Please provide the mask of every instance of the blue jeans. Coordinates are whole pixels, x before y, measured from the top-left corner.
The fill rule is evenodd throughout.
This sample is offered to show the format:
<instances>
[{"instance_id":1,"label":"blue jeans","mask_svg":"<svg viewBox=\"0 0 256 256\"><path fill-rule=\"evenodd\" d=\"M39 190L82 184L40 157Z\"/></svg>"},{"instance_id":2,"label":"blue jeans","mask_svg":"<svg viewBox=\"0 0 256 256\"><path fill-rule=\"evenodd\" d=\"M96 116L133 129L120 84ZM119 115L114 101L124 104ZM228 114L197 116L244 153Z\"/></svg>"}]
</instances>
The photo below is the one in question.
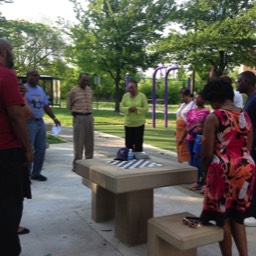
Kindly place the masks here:
<instances>
[{"instance_id":1,"label":"blue jeans","mask_svg":"<svg viewBox=\"0 0 256 256\"><path fill-rule=\"evenodd\" d=\"M203 167L201 162L200 153L195 153L194 151L194 147L195 141L187 141L187 143L190 155L190 165L198 168L198 183L201 183L203 176Z\"/></svg>"},{"instance_id":2,"label":"blue jeans","mask_svg":"<svg viewBox=\"0 0 256 256\"><path fill-rule=\"evenodd\" d=\"M46 146L46 130L44 121L43 120L36 120L38 121L30 120L27 123L27 124L30 142L34 153L34 161L31 167L30 168L30 175L32 176L36 176L40 175L42 169L45 156Z\"/></svg>"},{"instance_id":3,"label":"blue jeans","mask_svg":"<svg viewBox=\"0 0 256 256\"><path fill-rule=\"evenodd\" d=\"M201 160L200 153L194 153L194 155L192 165L193 166L198 168L198 183L201 185L203 185L202 182L204 172L203 174L203 168Z\"/></svg>"},{"instance_id":4,"label":"blue jeans","mask_svg":"<svg viewBox=\"0 0 256 256\"><path fill-rule=\"evenodd\" d=\"M194 145L194 141L187 140L187 143L190 156L190 165L193 165L194 152L193 151Z\"/></svg>"}]
</instances>

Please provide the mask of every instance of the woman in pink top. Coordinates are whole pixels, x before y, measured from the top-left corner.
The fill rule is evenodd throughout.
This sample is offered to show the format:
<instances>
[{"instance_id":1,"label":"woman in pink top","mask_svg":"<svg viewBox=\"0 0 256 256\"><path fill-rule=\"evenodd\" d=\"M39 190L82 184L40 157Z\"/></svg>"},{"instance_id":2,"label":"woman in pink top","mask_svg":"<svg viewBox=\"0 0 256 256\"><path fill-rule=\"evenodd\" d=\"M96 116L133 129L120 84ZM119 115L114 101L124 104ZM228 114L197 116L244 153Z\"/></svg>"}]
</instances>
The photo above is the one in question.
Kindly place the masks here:
<instances>
[{"instance_id":1,"label":"woman in pink top","mask_svg":"<svg viewBox=\"0 0 256 256\"><path fill-rule=\"evenodd\" d=\"M180 141L181 144L186 137L186 139L190 155L190 164L198 168L198 182L194 184L189 188L194 189L201 189L202 185L201 182L203 174L203 170L201 165L200 156L200 149L198 149L198 145L194 145L197 137L197 141L200 140L203 125L204 121L208 114L210 114L210 110L204 106L205 101L202 97L201 93L197 93L194 98L194 101L196 105L196 107L190 110L187 115L186 122L186 128Z\"/></svg>"}]
</instances>

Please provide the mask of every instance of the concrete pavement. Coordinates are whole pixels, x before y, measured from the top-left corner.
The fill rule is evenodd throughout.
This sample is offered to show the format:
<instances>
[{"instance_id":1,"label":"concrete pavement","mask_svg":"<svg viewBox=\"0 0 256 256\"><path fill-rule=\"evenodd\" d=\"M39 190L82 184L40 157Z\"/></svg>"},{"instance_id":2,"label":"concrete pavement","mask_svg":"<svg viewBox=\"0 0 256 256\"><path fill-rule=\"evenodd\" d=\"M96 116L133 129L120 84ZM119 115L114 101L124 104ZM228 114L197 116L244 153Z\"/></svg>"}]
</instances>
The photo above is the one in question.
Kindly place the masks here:
<instances>
[{"instance_id":1,"label":"concrete pavement","mask_svg":"<svg viewBox=\"0 0 256 256\"><path fill-rule=\"evenodd\" d=\"M20 236L22 247L22 251L21 256L135 256L146 256L146 244L134 247L128 247L117 240L114 236L114 223L111 221L104 223L96 223L90 219L91 209L91 195L90 190L81 184L81 177L71 171L73 155L72 132L70 128L63 127L61 135L68 142L59 144L51 144L47 150L43 173L49 180L45 182L33 181L32 187L33 199L24 201L24 212L21 224L32 230L29 234ZM203 197L181 186L168 187L155 189L154 196L154 216L161 216L186 211L199 215L201 210ZM109 135L95 132L95 157L101 157L103 154L113 158L120 147L123 147L123 139ZM256 256L256 227L247 228L249 252L249 256ZM198 249L198 256L221 256L218 244L212 244ZM145 145L145 151L150 155L156 155L175 159L175 153ZM233 256L239 256L234 245Z\"/></svg>"}]
</instances>

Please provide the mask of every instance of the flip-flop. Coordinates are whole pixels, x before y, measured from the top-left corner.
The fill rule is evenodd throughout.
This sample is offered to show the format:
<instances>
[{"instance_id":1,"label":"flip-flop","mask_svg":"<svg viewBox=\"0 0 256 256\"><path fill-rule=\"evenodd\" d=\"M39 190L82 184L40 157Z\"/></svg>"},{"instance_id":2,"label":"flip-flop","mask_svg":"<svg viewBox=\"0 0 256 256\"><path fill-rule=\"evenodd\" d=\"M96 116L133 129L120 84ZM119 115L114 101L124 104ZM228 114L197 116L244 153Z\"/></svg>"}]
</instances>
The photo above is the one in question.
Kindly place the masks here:
<instances>
[{"instance_id":1,"label":"flip-flop","mask_svg":"<svg viewBox=\"0 0 256 256\"><path fill-rule=\"evenodd\" d=\"M18 236L19 235L27 234L31 231L30 230L24 227L23 227L21 231L17 231Z\"/></svg>"}]
</instances>

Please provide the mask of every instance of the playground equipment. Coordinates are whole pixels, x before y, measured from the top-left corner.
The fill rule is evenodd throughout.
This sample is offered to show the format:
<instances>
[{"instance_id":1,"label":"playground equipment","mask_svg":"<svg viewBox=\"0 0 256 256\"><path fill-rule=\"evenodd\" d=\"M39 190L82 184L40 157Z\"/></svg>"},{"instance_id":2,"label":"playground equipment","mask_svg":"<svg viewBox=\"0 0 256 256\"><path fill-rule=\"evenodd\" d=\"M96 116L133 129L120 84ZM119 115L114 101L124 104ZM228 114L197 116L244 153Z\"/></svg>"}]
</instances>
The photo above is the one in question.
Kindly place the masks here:
<instances>
[{"instance_id":1,"label":"playground equipment","mask_svg":"<svg viewBox=\"0 0 256 256\"><path fill-rule=\"evenodd\" d=\"M165 82L164 99L164 114L165 128L169 127L168 126L168 76L170 72L178 69L178 66L173 66L169 68L168 68L165 66L160 66L155 69L153 74L152 93L152 125L154 129L156 126L156 75L158 71L162 69L166 69L165 78Z\"/></svg>"},{"instance_id":2,"label":"playground equipment","mask_svg":"<svg viewBox=\"0 0 256 256\"><path fill-rule=\"evenodd\" d=\"M128 86L130 79L129 73L126 73L125 79L126 83L126 93L128 90Z\"/></svg>"},{"instance_id":3,"label":"playground equipment","mask_svg":"<svg viewBox=\"0 0 256 256\"><path fill-rule=\"evenodd\" d=\"M164 80L164 105L164 124L166 129L168 126L168 82L169 84L168 77L170 72L173 71L177 70L180 68L177 66L168 67L164 66L160 66L154 69L152 80L152 127L155 128L156 126L156 107L157 103L156 94L156 77L157 73L163 69L165 69L166 70ZM129 73L127 73L125 78L126 84L126 91L128 91L128 86L130 79ZM187 86L190 90L191 88L191 80L189 76L187 83Z\"/></svg>"}]
</instances>

